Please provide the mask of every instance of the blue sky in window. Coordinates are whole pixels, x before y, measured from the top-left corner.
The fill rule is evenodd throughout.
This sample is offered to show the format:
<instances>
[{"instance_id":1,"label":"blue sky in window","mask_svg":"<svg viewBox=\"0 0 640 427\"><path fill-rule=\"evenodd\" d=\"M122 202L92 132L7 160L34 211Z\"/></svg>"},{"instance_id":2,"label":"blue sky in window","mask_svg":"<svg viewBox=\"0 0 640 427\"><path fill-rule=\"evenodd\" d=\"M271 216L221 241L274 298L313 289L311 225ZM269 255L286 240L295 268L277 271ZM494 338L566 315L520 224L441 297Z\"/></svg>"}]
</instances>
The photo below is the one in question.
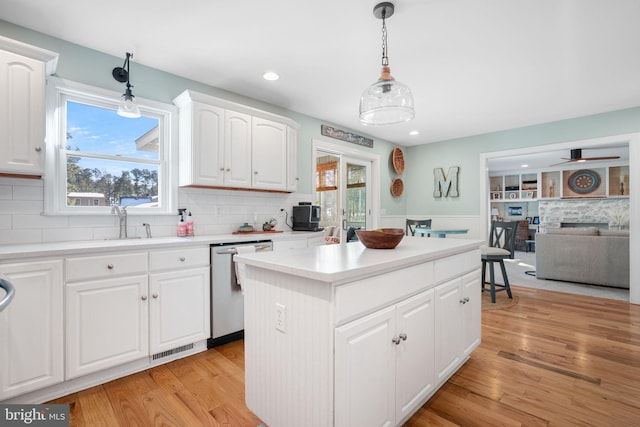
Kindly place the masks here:
<instances>
[{"instance_id":1,"label":"blue sky in window","mask_svg":"<svg viewBox=\"0 0 640 427\"><path fill-rule=\"evenodd\" d=\"M79 150L85 152L118 156L140 159L158 159L158 151L144 151L136 149L136 139L143 135L158 125L158 119L143 116L135 119L118 116L115 110L68 101L67 106L67 134L72 136L66 142L70 150ZM97 168L119 176L121 171L143 166L149 169L158 169L153 165L141 165L128 162L120 162L89 158L82 158L79 166L85 168Z\"/></svg>"}]
</instances>

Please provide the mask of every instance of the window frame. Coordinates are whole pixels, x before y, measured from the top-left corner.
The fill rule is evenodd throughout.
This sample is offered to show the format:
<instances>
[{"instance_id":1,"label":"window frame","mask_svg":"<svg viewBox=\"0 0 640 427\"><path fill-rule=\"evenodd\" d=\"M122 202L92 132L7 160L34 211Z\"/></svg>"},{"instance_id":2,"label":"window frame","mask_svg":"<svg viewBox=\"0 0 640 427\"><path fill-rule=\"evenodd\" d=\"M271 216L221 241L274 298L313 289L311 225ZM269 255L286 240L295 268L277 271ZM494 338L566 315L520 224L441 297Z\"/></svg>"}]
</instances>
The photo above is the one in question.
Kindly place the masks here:
<instances>
[{"instance_id":1,"label":"window frame","mask_svg":"<svg viewBox=\"0 0 640 427\"><path fill-rule=\"evenodd\" d=\"M46 141L44 204L44 215L102 215L111 213L111 206L67 206L67 182L66 133L66 101L83 103L102 108L117 110L122 93L49 76L47 80L46 107ZM134 215L146 215L173 214L176 210L178 195L178 108L173 105L136 97L142 115L158 119L159 140L158 165L158 196L160 207L140 207L132 206L127 209L128 213Z\"/></svg>"}]
</instances>

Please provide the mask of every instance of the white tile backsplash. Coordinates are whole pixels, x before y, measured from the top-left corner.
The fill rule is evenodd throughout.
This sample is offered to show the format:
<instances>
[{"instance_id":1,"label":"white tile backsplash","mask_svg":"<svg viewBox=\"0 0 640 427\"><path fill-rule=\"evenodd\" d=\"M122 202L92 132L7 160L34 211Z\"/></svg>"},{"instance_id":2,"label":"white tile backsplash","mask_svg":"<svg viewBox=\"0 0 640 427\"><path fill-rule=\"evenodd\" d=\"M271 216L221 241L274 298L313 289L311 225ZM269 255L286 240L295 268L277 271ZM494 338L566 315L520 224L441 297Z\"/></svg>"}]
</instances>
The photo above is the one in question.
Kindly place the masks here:
<instances>
[{"instance_id":1,"label":"white tile backsplash","mask_svg":"<svg viewBox=\"0 0 640 427\"><path fill-rule=\"evenodd\" d=\"M44 180L0 177L0 244L38 243L49 242L89 240L99 240L118 237L119 223L115 215L43 216L44 207ZM280 214L281 207L287 210L289 222L291 217L291 207L301 201L311 201L311 195L296 193L288 194L194 188L180 188L178 192L179 207L190 210L194 219L195 235L229 234L245 222L259 227L271 218L276 218L278 221L277 230L289 230ZM174 236L176 232L177 210L175 215L146 215L128 214L128 235L145 237L146 233L142 223L150 223L153 237L163 237Z\"/></svg>"}]
</instances>

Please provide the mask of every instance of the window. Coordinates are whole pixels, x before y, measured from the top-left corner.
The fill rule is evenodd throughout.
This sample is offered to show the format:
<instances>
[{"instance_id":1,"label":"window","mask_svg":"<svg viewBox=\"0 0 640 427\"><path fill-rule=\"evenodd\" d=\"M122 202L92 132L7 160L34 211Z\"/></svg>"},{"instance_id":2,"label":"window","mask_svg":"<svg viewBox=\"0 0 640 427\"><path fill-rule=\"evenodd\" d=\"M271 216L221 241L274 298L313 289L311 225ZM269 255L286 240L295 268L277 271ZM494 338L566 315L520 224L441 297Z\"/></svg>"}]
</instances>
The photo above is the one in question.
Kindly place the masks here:
<instances>
[{"instance_id":1,"label":"window","mask_svg":"<svg viewBox=\"0 0 640 427\"><path fill-rule=\"evenodd\" d=\"M177 114L175 106L137 99L142 115L138 119L125 118L117 115L117 107L122 94L50 77L47 98L47 151L45 199L45 211L50 214L69 214L110 213L110 205L127 206L130 214L142 213L146 214L173 213L175 208L177 181L177 164L174 145Z\"/></svg>"}]
</instances>

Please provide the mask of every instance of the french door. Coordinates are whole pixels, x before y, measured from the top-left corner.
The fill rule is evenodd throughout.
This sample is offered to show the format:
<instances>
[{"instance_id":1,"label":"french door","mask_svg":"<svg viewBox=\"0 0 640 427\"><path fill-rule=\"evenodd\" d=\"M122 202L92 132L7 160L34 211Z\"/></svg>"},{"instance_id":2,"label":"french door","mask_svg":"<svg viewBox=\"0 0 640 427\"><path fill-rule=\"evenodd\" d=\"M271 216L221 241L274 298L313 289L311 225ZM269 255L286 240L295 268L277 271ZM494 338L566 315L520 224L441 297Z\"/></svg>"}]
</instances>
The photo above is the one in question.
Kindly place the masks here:
<instances>
[{"instance_id":1,"label":"french door","mask_svg":"<svg viewBox=\"0 0 640 427\"><path fill-rule=\"evenodd\" d=\"M354 156L317 148L314 153L315 157L316 173L315 199L321 207L321 220L320 225L326 228L333 227L333 236L338 236L340 243L345 243L352 234L354 229L360 228L365 229L372 226L372 189L371 180L372 161Z\"/></svg>"}]
</instances>

